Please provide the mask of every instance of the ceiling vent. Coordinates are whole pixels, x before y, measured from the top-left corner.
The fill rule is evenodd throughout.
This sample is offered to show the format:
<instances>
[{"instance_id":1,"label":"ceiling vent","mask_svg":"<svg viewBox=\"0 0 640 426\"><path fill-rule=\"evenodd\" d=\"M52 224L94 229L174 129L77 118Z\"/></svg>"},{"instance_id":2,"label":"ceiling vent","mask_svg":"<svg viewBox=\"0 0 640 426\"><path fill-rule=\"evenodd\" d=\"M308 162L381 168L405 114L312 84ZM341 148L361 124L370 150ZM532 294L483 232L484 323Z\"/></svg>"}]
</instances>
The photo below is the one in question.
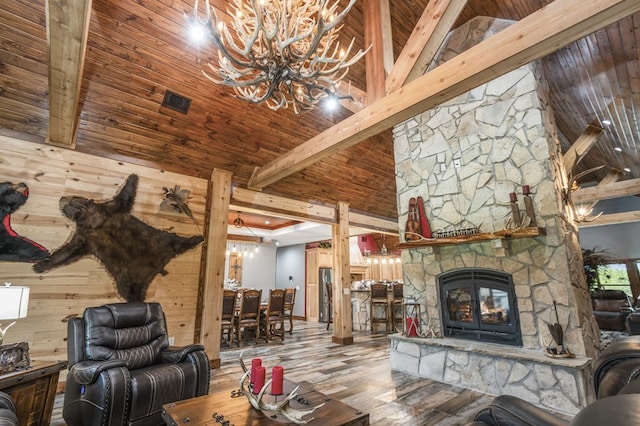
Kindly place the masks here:
<instances>
[{"instance_id":1,"label":"ceiling vent","mask_svg":"<svg viewBox=\"0 0 640 426\"><path fill-rule=\"evenodd\" d=\"M162 105L187 115L191 103L191 99L190 99L167 90L165 93Z\"/></svg>"}]
</instances>

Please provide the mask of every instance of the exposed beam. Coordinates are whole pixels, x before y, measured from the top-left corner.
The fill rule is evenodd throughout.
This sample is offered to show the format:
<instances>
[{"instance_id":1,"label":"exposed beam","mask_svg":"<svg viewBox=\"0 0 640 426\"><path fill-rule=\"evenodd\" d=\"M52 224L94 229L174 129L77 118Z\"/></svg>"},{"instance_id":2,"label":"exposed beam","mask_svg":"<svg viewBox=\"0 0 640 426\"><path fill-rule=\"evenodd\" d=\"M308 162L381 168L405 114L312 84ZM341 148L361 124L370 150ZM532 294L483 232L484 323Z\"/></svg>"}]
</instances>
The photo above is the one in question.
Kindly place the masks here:
<instances>
[{"instance_id":1,"label":"exposed beam","mask_svg":"<svg viewBox=\"0 0 640 426\"><path fill-rule=\"evenodd\" d=\"M379 218L370 216L352 211L349 212L349 222L350 226L361 228L366 231L396 235L399 235L399 229L397 220L383 218Z\"/></svg>"},{"instance_id":2,"label":"exposed beam","mask_svg":"<svg viewBox=\"0 0 640 426\"><path fill-rule=\"evenodd\" d=\"M592 0L586 8L582 0L556 0L551 3L409 83L359 112L330 128L256 170L247 185L254 189L262 188L383 131L395 125L510 71L553 52L574 41L640 10L640 3L636 0Z\"/></svg>"},{"instance_id":3,"label":"exposed beam","mask_svg":"<svg viewBox=\"0 0 640 426\"><path fill-rule=\"evenodd\" d=\"M46 20L48 52L49 100L49 125L47 143L71 148L75 143L75 138L79 121L79 102L92 1L88 0L74 0L60 1L46 0Z\"/></svg>"},{"instance_id":4,"label":"exposed beam","mask_svg":"<svg viewBox=\"0 0 640 426\"><path fill-rule=\"evenodd\" d=\"M598 126L588 125L584 131L571 146L563 156L565 169L569 173L589 151L595 143L597 139L604 130Z\"/></svg>"},{"instance_id":5,"label":"exposed beam","mask_svg":"<svg viewBox=\"0 0 640 426\"><path fill-rule=\"evenodd\" d=\"M614 183L619 180L621 174L618 170L612 169L607 173L603 179L599 181L596 187L603 187L608 185ZM593 201L586 204L582 204L581 208L585 209L585 211L589 211L593 209L597 203L597 201ZM575 200L574 203L575 206Z\"/></svg>"},{"instance_id":6,"label":"exposed beam","mask_svg":"<svg viewBox=\"0 0 640 426\"><path fill-rule=\"evenodd\" d=\"M233 189L231 197L230 210L241 209L248 212L273 215L273 216L296 220L310 220L323 223L332 224L337 223L336 206L311 203L263 193L238 187ZM398 225L396 219L377 217L350 211L349 218L349 225L366 231L387 233L393 235L398 235Z\"/></svg>"},{"instance_id":7,"label":"exposed beam","mask_svg":"<svg viewBox=\"0 0 640 426\"><path fill-rule=\"evenodd\" d=\"M227 241L233 241L248 242L260 244L271 244L264 241L262 237L244 235L234 234L227 234Z\"/></svg>"},{"instance_id":8,"label":"exposed beam","mask_svg":"<svg viewBox=\"0 0 640 426\"><path fill-rule=\"evenodd\" d=\"M231 199L232 206L245 207L253 208L259 211L284 214L284 217L299 220L313 219L320 222L327 223L335 223L336 217L335 206L329 206L296 200L278 196L266 194L259 192L237 187L233 189Z\"/></svg>"},{"instance_id":9,"label":"exposed beam","mask_svg":"<svg viewBox=\"0 0 640 426\"><path fill-rule=\"evenodd\" d=\"M365 46L371 48L365 56L367 93L368 101L370 104L385 96L385 81L386 77L385 62L389 62L393 63L393 50L391 34L391 20L388 0L368 0L362 3L364 19L364 30Z\"/></svg>"},{"instance_id":10,"label":"exposed beam","mask_svg":"<svg viewBox=\"0 0 640 426\"><path fill-rule=\"evenodd\" d=\"M583 228L597 226L610 225L623 223L636 222L640 221L640 211L635 211L603 215L602 215L593 221L589 222L582 222L578 223L578 228Z\"/></svg>"},{"instance_id":11,"label":"exposed beam","mask_svg":"<svg viewBox=\"0 0 640 426\"><path fill-rule=\"evenodd\" d=\"M578 189L572 195L572 200L576 203L587 203L627 196L630 196L640 194L640 179L631 179L622 181Z\"/></svg>"},{"instance_id":12,"label":"exposed beam","mask_svg":"<svg viewBox=\"0 0 640 426\"><path fill-rule=\"evenodd\" d=\"M429 2L386 80L386 93L392 92L403 86L407 82L412 81L424 74L428 66L434 58L439 48L468 0L433 0Z\"/></svg>"}]
</instances>

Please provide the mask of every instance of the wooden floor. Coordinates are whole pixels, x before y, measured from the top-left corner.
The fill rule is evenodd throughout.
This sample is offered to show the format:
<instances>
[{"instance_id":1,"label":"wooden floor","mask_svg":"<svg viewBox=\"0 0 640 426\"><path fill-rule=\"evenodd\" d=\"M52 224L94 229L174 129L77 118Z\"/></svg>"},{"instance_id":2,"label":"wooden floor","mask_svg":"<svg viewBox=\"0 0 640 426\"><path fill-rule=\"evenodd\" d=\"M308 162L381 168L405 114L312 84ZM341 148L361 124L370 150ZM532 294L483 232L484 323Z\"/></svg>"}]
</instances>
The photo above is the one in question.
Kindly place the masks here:
<instances>
[{"instance_id":1,"label":"wooden floor","mask_svg":"<svg viewBox=\"0 0 640 426\"><path fill-rule=\"evenodd\" d=\"M331 343L332 330L326 331L326 324L295 321L293 335L287 334L283 344L277 339L268 343L244 345L239 348L223 348L221 354L221 368L211 371L211 391L230 390L237 389L242 373L238 360L240 352L244 351L243 359L249 364L252 357L260 357L268 372L273 365L283 365L286 378L317 390L370 414L370 425L389 426L464 425L473 414L492 400L491 396L398 372L391 371L389 359L389 338L383 334L372 334L368 332L354 332L354 344L346 346ZM51 425L64 425L61 415L62 395L58 395Z\"/></svg>"}]
</instances>

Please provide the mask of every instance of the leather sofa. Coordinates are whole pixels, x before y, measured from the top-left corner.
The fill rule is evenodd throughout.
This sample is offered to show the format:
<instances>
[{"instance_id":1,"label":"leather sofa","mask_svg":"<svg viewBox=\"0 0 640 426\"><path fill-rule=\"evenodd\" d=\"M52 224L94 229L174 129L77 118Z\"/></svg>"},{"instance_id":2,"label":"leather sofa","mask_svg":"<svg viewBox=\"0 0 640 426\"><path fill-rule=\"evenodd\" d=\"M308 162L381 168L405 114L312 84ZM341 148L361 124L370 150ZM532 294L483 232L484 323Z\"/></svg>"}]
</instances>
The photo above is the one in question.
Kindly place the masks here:
<instances>
[{"instance_id":1,"label":"leather sofa","mask_svg":"<svg viewBox=\"0 0 640 426\"><path fill-rule=\"evenodd\" d=\"M162 404L173 402L208 394L210 375L209 361L202 345L195 344L184 347L169 347L165 316L159 303L112 303L111 304L85 309L82 318L70 318L68 325L68 370L63 407L63 417L68 426L95 425L133 425L140 426L165 424L161 418Z\"/></svg>"},{"instance_id":2,"label":"leather sofa","mask_svg":"<svg viewBox=\"0 0 640 426\"><path fill-rule=\"evenodd\" d=\"M11 396L4 392L0 391L0 426L18 426L19 422L17 417L15 404Z\"/></svg>"},{"instance_id":3,"label":"leather sofa","mask_svg":"<svg viewBox=\"0 0 640 426\"><path fill-rule=\"evenodd\" d=\"M627 317L633 310L629 302L629 298L625 292L620 290L600 290L595 292L591 295L593 312L600 329L605 330L625 331Z\"/></svg>"},{"instance_id":4,"label":"leather sofa","mask_svg":"<svg viewBox=\"0 0 640 426\"><path fill-rule=\"evenodd\" d=\"M584 408L570 421L549 412L517 397L506 395L496 397L489 406L479 411L467 426L564 426L568 425L583 426L621 425L640 425L640 362L640 335L615 339L598 358L594 366L594 386L598 400Z\"/></svg>"}]
</instances>

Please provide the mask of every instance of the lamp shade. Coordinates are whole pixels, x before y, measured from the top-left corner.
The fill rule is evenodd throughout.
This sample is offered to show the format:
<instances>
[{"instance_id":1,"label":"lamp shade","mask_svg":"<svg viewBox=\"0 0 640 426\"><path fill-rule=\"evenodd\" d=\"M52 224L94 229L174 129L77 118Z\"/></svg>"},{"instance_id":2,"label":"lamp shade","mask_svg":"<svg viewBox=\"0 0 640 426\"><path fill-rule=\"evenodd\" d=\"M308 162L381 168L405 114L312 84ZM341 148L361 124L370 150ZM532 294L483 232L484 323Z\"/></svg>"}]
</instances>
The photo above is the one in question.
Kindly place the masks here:
<instances>
[{"instance_id":1,"label":"lamp shade","mask_svg":"<svg viewBox=\"0 0 640 426\"><path fill-rule=\"evenodd\" d=\"M29 297L29 287L4 285L6 286L0 286L0 320L23 318L27 316Z\"/></svg>"}]
</instances>

